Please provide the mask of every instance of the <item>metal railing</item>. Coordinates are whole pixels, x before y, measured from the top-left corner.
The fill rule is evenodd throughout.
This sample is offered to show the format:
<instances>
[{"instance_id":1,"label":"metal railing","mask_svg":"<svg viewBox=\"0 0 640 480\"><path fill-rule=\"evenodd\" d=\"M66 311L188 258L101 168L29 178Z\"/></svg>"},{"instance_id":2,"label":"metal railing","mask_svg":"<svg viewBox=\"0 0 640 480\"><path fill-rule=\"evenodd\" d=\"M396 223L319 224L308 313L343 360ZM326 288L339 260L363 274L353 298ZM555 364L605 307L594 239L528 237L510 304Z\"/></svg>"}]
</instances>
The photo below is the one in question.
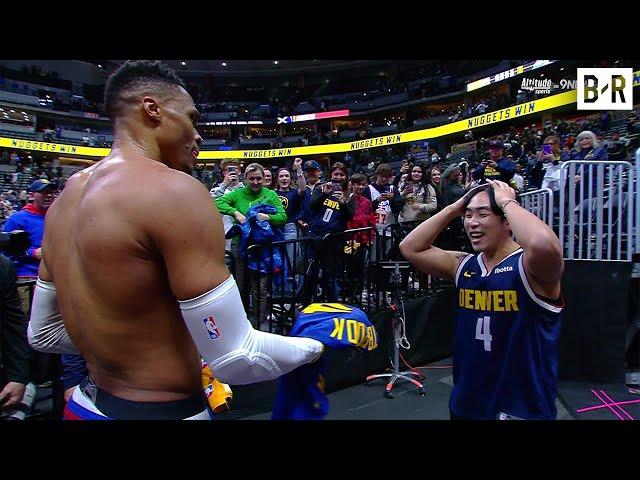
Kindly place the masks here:
<instances>
[{"instance_id":1,"label":"metal railing","mask_svg":"<svg viewBox=\"0 0 640 480\"><path fill-rule=\"evenodd\" d=\"M565 161L561 167L561 178L567 178L568 188L560 189L559 214L559 239L564 248L565 259L588 260L606 260L631 261L633 246L633 212L634 208L633 195L633 169L631 163L620 161L574 161ZM580 178L576 181L578 174Z\"/></svg>"},{"instance_id":2,"label":"metal railing","mask_svg":"<svg viewBox=\"0 0 640 480\"><path fill-rule=\"evenodd\" d=\"M550 227L553 228L554 222L554 204L553 191L548 188L525 192L520 194L521 203L524 208L535 215L543 221Z\"/></svg>"},{"instance_id":3,"label":"metal railing","mask_svg":"<svg viewBox=\"0 0 640 480\"><path fill-rule=\"evenodd\" d=\"M634 188L631 196L635 198L635 217L633 229L635 240L634 253L640 254L640 148L638 148L635 154L635 161L634 178L632 184Z\"/></svg>"}]
</instances>

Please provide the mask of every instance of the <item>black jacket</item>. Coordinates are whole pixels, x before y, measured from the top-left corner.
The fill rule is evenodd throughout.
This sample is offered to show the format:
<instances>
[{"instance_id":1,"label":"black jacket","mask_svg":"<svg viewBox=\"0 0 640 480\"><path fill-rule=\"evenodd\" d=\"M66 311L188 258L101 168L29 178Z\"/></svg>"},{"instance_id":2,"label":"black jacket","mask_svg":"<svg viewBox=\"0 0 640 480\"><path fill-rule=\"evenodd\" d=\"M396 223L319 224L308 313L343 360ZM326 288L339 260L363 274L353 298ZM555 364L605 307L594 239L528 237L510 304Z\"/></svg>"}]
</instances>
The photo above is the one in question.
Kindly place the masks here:
<instances>
[{"instance_id":1,"label":"black jacket","mask_svg":"<svg viewBox=\"0 0 640 480\"><path fill-rule=\"evenodd\" d=\"M21 302L16 285L17 275L13 263L5 255L0 255L0 388L9 382L14 382L27 384L30 378L30 368L31 350L27 338L27 319L22 310Z\"/></svg>"}]
</instances>

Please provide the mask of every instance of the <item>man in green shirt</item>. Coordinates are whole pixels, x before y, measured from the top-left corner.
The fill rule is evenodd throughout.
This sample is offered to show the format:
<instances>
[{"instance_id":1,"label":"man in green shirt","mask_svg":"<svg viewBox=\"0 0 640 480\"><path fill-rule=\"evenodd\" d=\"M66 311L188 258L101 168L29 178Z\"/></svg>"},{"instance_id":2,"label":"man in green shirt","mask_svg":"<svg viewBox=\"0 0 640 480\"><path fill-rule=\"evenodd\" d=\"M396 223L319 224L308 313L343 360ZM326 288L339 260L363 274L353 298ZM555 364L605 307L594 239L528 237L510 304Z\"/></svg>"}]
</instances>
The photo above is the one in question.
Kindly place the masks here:
<instances>
[{"instance_id":1,"label":"man in green shirt","mask_svg":"<svg viewBox=\"0 0 640 480\"><path fill-rule=\"evenodd\" d=\"M215 199L215 203L221 214L234 217L238 223L244 223L249 209L258 204L270 205L276 208L276 213L272 215L260 213L255 217L259 220L268 220L272 226L280 226L286 224L287 216L281 201L275 191L263 187L264 172L263 167L255 162L245 167L245 187L237 189ZM256 272L251 277L251 293L255 319L259 320L258 327L267 321L267 275ZM258 288L258 275L259 277L259 301L256 296ZM237 258L235 262L240 262L241 258ZM255 310L259 303L259 310Z\"/></svg>"}]
</instances>

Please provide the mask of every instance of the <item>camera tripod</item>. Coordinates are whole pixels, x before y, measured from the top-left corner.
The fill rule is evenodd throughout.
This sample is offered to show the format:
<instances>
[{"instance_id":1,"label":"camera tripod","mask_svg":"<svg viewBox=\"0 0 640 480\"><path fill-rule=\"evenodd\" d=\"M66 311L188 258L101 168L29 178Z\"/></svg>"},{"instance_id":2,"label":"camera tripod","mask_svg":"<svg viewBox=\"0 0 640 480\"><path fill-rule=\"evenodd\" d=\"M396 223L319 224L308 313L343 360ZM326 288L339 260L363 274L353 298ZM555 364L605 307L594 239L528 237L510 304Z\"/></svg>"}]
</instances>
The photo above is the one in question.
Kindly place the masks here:
<instances>
[{"instance_id":1,"label":"camera tripod","mask_svg":"<svg viewBox=\"0 0 640 480\"><path fill-rule=\"evenodd\" d=\"M384 394L386 398L394 398L391 392L397 380L402 379L406 380L414 384L418 389L419 395L424 396L425 392L424 385L412 377L424 378L423 374L413 371L400 371L400 356L399 351L403 337L403 323L406 319L402 318L400 309L404 310L403 305L403 301L400 288L402 280L400 269L408 269L410 265L405 261L387 261L378 263L382 269L394 269L390 276L391 292L391 300L390 307L393 312L392 321L392 326L394 335L393 342L393 368L391 373L376 374L366 377L366 385L374 379L390 377L386 385Z\"/></svg>"}]
</instances>

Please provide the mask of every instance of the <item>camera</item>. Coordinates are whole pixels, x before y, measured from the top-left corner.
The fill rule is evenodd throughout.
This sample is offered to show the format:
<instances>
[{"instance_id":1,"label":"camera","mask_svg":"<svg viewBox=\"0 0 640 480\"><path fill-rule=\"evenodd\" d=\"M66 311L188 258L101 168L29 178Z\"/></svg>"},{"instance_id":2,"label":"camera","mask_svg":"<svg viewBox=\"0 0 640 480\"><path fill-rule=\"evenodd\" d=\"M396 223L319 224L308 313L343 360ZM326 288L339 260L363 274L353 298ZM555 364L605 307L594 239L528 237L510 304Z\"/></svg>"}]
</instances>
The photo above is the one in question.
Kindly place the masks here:
<instances>
[{"instance_id":1,"label":"camera","mask_svg":"<svg viewBox=\"0 0 640 480\"><path fill-rule=\"evenodd\" d=\"M28 232L21 230L15 230L10 232L4 232L0 233L0 249L10 254L18 254L28 249L30 245L29 235Z\"/></svg>"}]
</instances>

